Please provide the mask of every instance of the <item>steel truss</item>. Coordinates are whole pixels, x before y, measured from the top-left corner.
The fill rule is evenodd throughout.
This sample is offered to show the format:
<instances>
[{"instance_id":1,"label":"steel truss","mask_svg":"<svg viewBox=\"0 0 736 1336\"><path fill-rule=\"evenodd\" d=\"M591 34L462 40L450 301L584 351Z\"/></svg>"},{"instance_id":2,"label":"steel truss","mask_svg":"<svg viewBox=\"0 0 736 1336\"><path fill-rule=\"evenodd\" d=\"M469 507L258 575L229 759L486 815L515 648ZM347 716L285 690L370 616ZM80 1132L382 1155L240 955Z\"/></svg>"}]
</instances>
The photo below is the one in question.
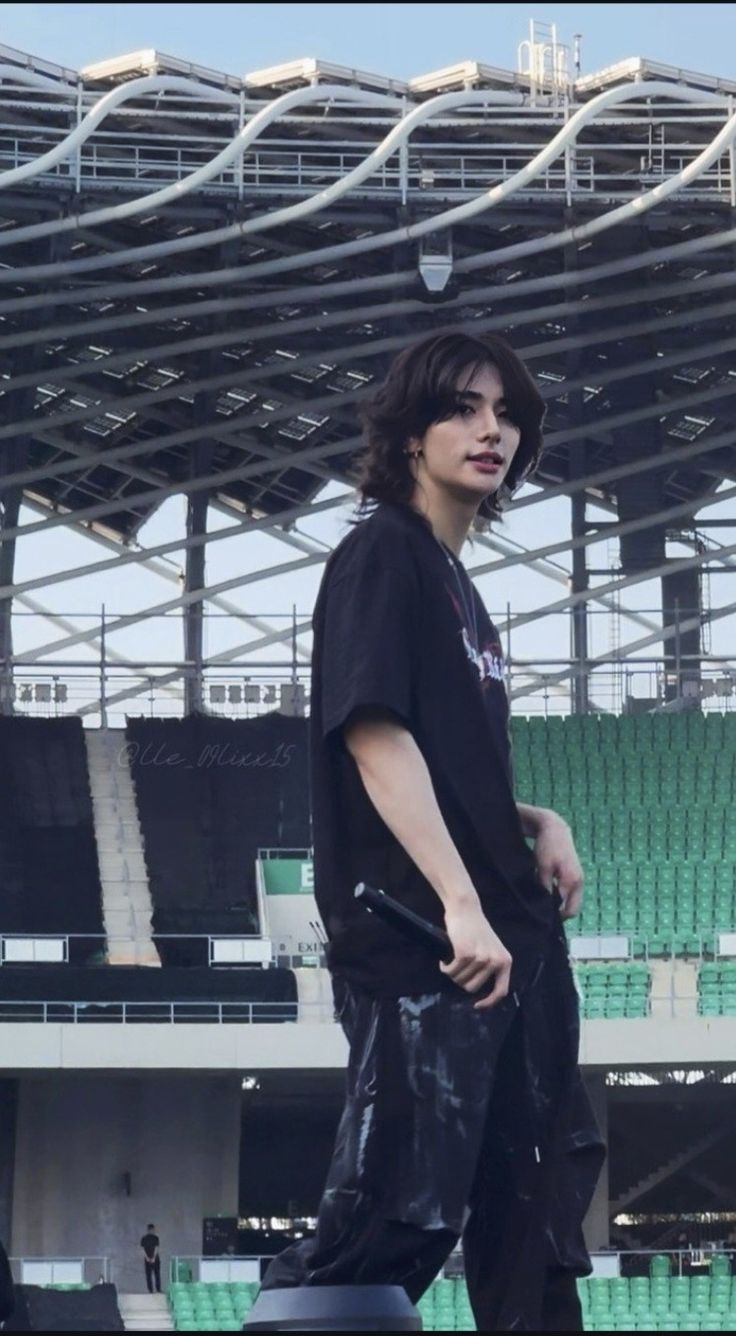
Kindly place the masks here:
<instances>
[{"instance_id":1,"label":"steel truss","mask_svg":"<svg viewBox=\"0 0 736 1336\"><path fill-rule=\"evenodd\" d=\"M163 691L186 677L186 708L200 708L204 665L246 660L267 646L291 645L293 665L309 661L308 623L282 628L225 597L232 591L322 564L327 552L294 529L298 522L343 505L350 493L360 404L407 338L450 323L508 332L536 376L548 407L545 455L531 490L512 503L516 509L571 498L571 536L556 543L521 548L496 529L477 540L494 558L473 564L476 576L524 564L568 588L566 596L499 626L503 633L555 612L569 612L574 632L573 661L560 673L529 672L520 699L574 678L573 708L590 708L587 679L604 656L588 653L587 610L594 602L640 624L644 635L619 649L621 658L659 643L671 669L675 639L695 680L705 659L701 629L734 611L734 602L703 608L699 577L712 568L730 570L736 543L706 549L695 535L708 508L732 500L736 444L731 399L736 390L734 304L736 220L736 84L640 61L579 79L532 77L478 65L455 67L405 83L313 62L298 62L238 79L149 52L73 72L0 47L0 370L5 411L0 429L0 626L2 709L12 709L13 667L57 663L75 647L105 646L109 662L130 662L106 638L165 612L182 612L181 664L154 676ZM84 628L34 597L44 586L124 568L138 566L181 586L173 597ZM83 534L112 555L20 581L14 575L15 546L57 529ZM291 549L289 560L208 580L205 562L211 543L263 531ZM161 504L176 494L187 498L187 532L163 543L141 544L136 535ZM202 611L206 605L248 625L250 638L214 656L204 654ZM13 654L13 606L32 607L64 633L22 654ZM654 620L620 605L621 590L661 578L663 610L679 604L678 618ZM621 542L621 565L603 585L591 584L586 551L604 536ZM684 559L667 557L668 537L696 548ZM216 508L234 522L210 532L207 515ZM115 693L123 701L147 689L138 681ZM588 516L591 502L614 518L604 523ZM569 550L575 578L554 560ZM325 484L337 482L341 494L320 499ZM181 573L165 559L184 554ZM41 518L20 517L21 501Z\"/></svg>"}]
</instances>

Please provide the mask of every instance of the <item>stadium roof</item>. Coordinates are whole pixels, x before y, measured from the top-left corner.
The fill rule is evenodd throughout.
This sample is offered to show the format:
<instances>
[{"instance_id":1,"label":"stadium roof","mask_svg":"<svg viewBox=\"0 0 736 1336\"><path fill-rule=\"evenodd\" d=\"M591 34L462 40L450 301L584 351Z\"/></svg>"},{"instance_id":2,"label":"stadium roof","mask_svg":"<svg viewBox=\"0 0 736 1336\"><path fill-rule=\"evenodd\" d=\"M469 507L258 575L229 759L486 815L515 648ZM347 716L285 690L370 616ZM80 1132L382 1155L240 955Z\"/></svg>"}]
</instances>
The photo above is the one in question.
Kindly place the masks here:
<instances>
[{"instance_id":1,"label":"stadium roof","mask_svg":"<svg viewBox=\"0 0 736 1336\"><path fill-rule=\"evenodd\" d=\"M74 70L0 47L0 353L3 495L20 492L45 518L20 526L6 507L1 543L57 523L98 530L118 544L129 543L161 503L177 492L289 529L331 479L351 483L359 440L358 407L397 349L418 334L449 323L505 332L525 357L547 401L546 450L536 478L545 497L583 493L608 508L619 527L685 534L736 468L733 404L736 376L733 83L637 58L573 80L543 64L521 74L468 61L403 82L309 58L242 75L218 72L147 49ZM596 541L593 525L577 543Z\"/></svg>"}]
</instances>

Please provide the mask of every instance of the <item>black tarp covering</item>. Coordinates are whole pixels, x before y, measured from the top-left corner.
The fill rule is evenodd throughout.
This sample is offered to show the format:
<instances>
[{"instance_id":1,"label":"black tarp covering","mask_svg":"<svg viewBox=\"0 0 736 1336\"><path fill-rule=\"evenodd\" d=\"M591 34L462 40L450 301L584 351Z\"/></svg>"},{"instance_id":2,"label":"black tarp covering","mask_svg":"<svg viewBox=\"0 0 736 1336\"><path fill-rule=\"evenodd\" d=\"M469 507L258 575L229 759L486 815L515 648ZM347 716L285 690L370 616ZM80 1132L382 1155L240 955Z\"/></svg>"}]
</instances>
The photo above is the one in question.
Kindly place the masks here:
<instances>
[{"instance_id":1,"label":"black tarp covering","mask_svg":"<svg viewBox=\"0 0 736 1336\"><path fill-rule=\"evenodd\" d=\"M62 1291L38 1286L20 1285L15 1287L15 1311L3 1328L10 1331L121 1331L125 1329L118 1307L116 1288L111 1284L98 1284L85 1291Z\"/></svg>"},{"instance_id":2,"label":"black tarp covering","mask_svg":"<svg viewBox=\"0 0 736 1336\"><path fill-rule=\"evenodd\" d=\"M195 714L180 720L128 720L127 731L128 755L134 782L154 910L153 925L157 934L216 933L246 933L258 931L254 860L260 847L306 849L311 843L309 819L307 721L275 713L252 720L230 720ZM158 941L159 950L166 963L189 963L186 946Z\"/></svg>"},{"instance_id":3,"label":"black tarp covering","mask_svg":"<svg viewBox=\"0 0 736 1336\"><path fill-rule=\"evenodd\" d=\"M98 941L79 939L70 943L70 959L81 961L102 946L99 937L103 932L100 882L82 720L73 718L54 720L0 717L0 772L3 777L3 802L0 806L0 930L9 933L97 934Z\"/></svg>"},{"instance_id":4,"label":"black tarp covering","mask_svg":"<svg viewBox=\"0 0 736 1336\"><path fill-rule=\"evenodd\" d=\"M34 966L6 966L0 973L0 1021L51 1021L168 1022L278 1023L298 1020L296 979L288 969L251 967L233 969L184 967L155 969L131 966L76 968L72 966L42 965ZM82 1011L73 1008L72 1003L85 1003Z\"/></svg>"}]
</instances>

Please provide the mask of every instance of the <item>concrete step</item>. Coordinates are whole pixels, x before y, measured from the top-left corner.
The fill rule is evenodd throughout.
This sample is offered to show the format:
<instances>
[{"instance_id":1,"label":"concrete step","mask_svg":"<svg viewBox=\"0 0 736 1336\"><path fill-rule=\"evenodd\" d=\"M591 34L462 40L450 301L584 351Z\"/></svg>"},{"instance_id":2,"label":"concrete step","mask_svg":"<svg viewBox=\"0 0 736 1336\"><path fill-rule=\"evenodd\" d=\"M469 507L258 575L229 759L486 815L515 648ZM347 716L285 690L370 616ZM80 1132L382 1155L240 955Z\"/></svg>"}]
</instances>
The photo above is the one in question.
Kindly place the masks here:
<instances>
[{"instance_id":1,"label":"concrete step","mask_svg":"<svg viewBox=\"0 0 736 1336\"><path fill-rule=\"evenodd\" d=\"M104 924L111 946L117 946L120 941L135 941L136 938L151 937L151 910L146 911L124 910L109 910L105 909L103 913Z\"/></svg>"},{"instance_id":2,"label":"concrete step","mask_svg":"<svg viewBox=\"0 0 736 1336\"><path fill-rule=\"evenodd\" d=\"M134 1317L123 1317L124 1325L126 1330L135 1331L171 1331L175 1330L172 1318L149 1318L145 1317L141 1318L136 1316Z\"/></svg>"},{"instance_id":3,"label":"concrete step","mask_svg":"<svg viewBox=\"0 0 736 1336\"><path fill-rule=\"evenodd\" d=\"M107 962L109 966L141 966L155 968L160 968L162 963L154 944L149 941L138 942L132 939L111 942L108 947Z\"/></svg>"},{"instance_id":4,"label":"concrete step","mask_svg":"<svg viewBox=\"0 0 736 1336\"><path fill-rule=\"evenodd\" d=\"M87 730L86 737L90 781L95 819L95 830L102 888L103 918L108 939L108 958L111 964L161 964L151 937L152 905L147 871L124 730Z\"/></svg>"},{"instance_id":5,"label":"concrete step","mask_svg":"<svg viewBox=\"0 0 736 1336\"><path fill-rule=\"evenodd\" d=\"M138 886L131 889L130 885L122 881L107 882L109 893L106 897L106 908L112 911L130 910L141 913L146 912L151 913L151 904L149 895L145 889Z\"/></svg>"},{"instance_id":6,"label":"concrete step","mask_svg":"<svg viewBox=\"0 0 736 1336\"><path fill-rule=\"evenodd\" d=\"M653 1018L672 1019L674 1012L673 981L672 964L670 960L650 960L651 982L651 1014Z\"/></svg>"},{"instance_id":7,"label":"concrete step","mask_svg":"<svg viewBox=\"0 0 736 1336\"><path fill-rule=\"evenodd\" d=\"M113 796L101 795L95 795L98 806L108 806L115 811L106 822L104 820L97 823L97 834L102 843L113 843L122 837L126 839L140 835L140 824L136 814L119 811L119 800Z\"/></svg>"},{"instance_id":8,"label":"concrete step","mask_svg":"<svg viewBox=\"0 0 736 1336\"><path fill-rule=\"evenodd\" d=\"M100 855L99 859L100 865L104 864L106 870L112 880L126 880L126 874L128 880L144 882L146 870L144 861L140 855L133 853L128 855L118 852Z\"/></svg>"},{"instance_id":9,"label":"concrete step","mask_svg":"<svg viewBox=\"0 0 736 1336\"><path fill-rule=\"evenodd\" d=\"M174 1323L165 1295L133 1294L118 1294L118 1307L126 1330L141 1331L174 1331Z\"/></svg>"}]
</instances>

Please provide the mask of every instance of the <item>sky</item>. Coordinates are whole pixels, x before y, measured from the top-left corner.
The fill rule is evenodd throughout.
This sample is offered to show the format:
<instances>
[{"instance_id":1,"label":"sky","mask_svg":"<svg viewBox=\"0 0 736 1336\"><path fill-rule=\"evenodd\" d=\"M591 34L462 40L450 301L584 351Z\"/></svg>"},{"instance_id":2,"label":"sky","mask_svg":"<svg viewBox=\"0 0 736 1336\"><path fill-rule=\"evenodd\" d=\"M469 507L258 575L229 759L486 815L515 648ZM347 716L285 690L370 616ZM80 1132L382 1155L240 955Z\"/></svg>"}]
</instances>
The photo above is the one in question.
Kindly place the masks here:
<instances>
[{"instance_id":1,"label":"sky","mask_svg":"<svg viewBox=\"0 0 736 1336\"><path fill-rule=\"evenodd\" d=\"M583 74L634 55L727 77L736 75L736 6L727 4L627 4L552 4L530 8L523 4L225 4L3 4L0 19L0 42L73 67L148 46L225 72L242 73L307 55L403 79L463 60L476 60L515 69L518 43L526 37L530 18L557 25L559 39L570 42L575 33L581 33Z\"/></svg>"},{"instance_id":2,"label":"sky","mask_svg":"<svg viewBox=\"0 0 736 1336\"><path fill-rule=\"evenodd\" d=\"M531 17L557 25L559 40L570 43L574 34L582 35L582 70L584 74L635 55L736 80L736 5L705 4L693 5L562 4L531 12L525 5L293 4L5 4L0 12L0 44L73 68L146 47L236 75L307 56L404 79L460 61L474 60L513 69ZM175 596L182 557L174 553L169 561L170 583L130 566L108 575L56 585L33 596L45 606L88 627L105 604L107 617ZM524 567L479 578L479 588L495 620L563 597L570 563L566 552L555 558L557 581ZM229 593L230 604L255 615L278 614L280 626L296 606L300 619L310 615L321 572L319 565ZM60 531L19 543L15 572L18 580L102 558L110 553ZM270 537L228 539L209 547L208 581L226 580L236 570L257 570L301 555ZM504 542L530 547L564 538L570 526L570 502L562 498L510 515L498 532ZM182 652L178 625L162 618L112 637L109 646L133 658L176 659ZM569 618L560 614L514 633L514 657L561 658L570 652ZM619 624L591 605L592 651L602 652L640 637L643 629L623 618ZM171 498L140 533L148 546L182 533L184 510L182 498ZM299 530L329 548L346 532L349 508L300 521ZM65 633L34 616L17 619L17 649L45 644ZM207 653L256 635L252 628L234 637L234 624L221 617L207 623ZM650 582L625 590L622 601L627 608L654 610L659 605L660 582ZM708 633L712 652L736 655L736 617L715 623ZM617 557L616 544L589 548L589 565L600 568ZM632 687L634 694L650 694L651 682L643 673ZM713 586L714 603L725 601L727 582L720 578ZM467 565L493 556L478 548L465 554ZM519 704L521 714L543 708L542 697ZM736 541L733 529L716 531L723 544ZM93 656L83 645L68 652L83 661ZM727 517L725 505L710 508L709 517ZM563 693L550 707L567 709L568 699ZM670 544L668 555L686 555L686 550ZM227 522L213 513L211 529Z\"/></svg>"}]
</instances>

